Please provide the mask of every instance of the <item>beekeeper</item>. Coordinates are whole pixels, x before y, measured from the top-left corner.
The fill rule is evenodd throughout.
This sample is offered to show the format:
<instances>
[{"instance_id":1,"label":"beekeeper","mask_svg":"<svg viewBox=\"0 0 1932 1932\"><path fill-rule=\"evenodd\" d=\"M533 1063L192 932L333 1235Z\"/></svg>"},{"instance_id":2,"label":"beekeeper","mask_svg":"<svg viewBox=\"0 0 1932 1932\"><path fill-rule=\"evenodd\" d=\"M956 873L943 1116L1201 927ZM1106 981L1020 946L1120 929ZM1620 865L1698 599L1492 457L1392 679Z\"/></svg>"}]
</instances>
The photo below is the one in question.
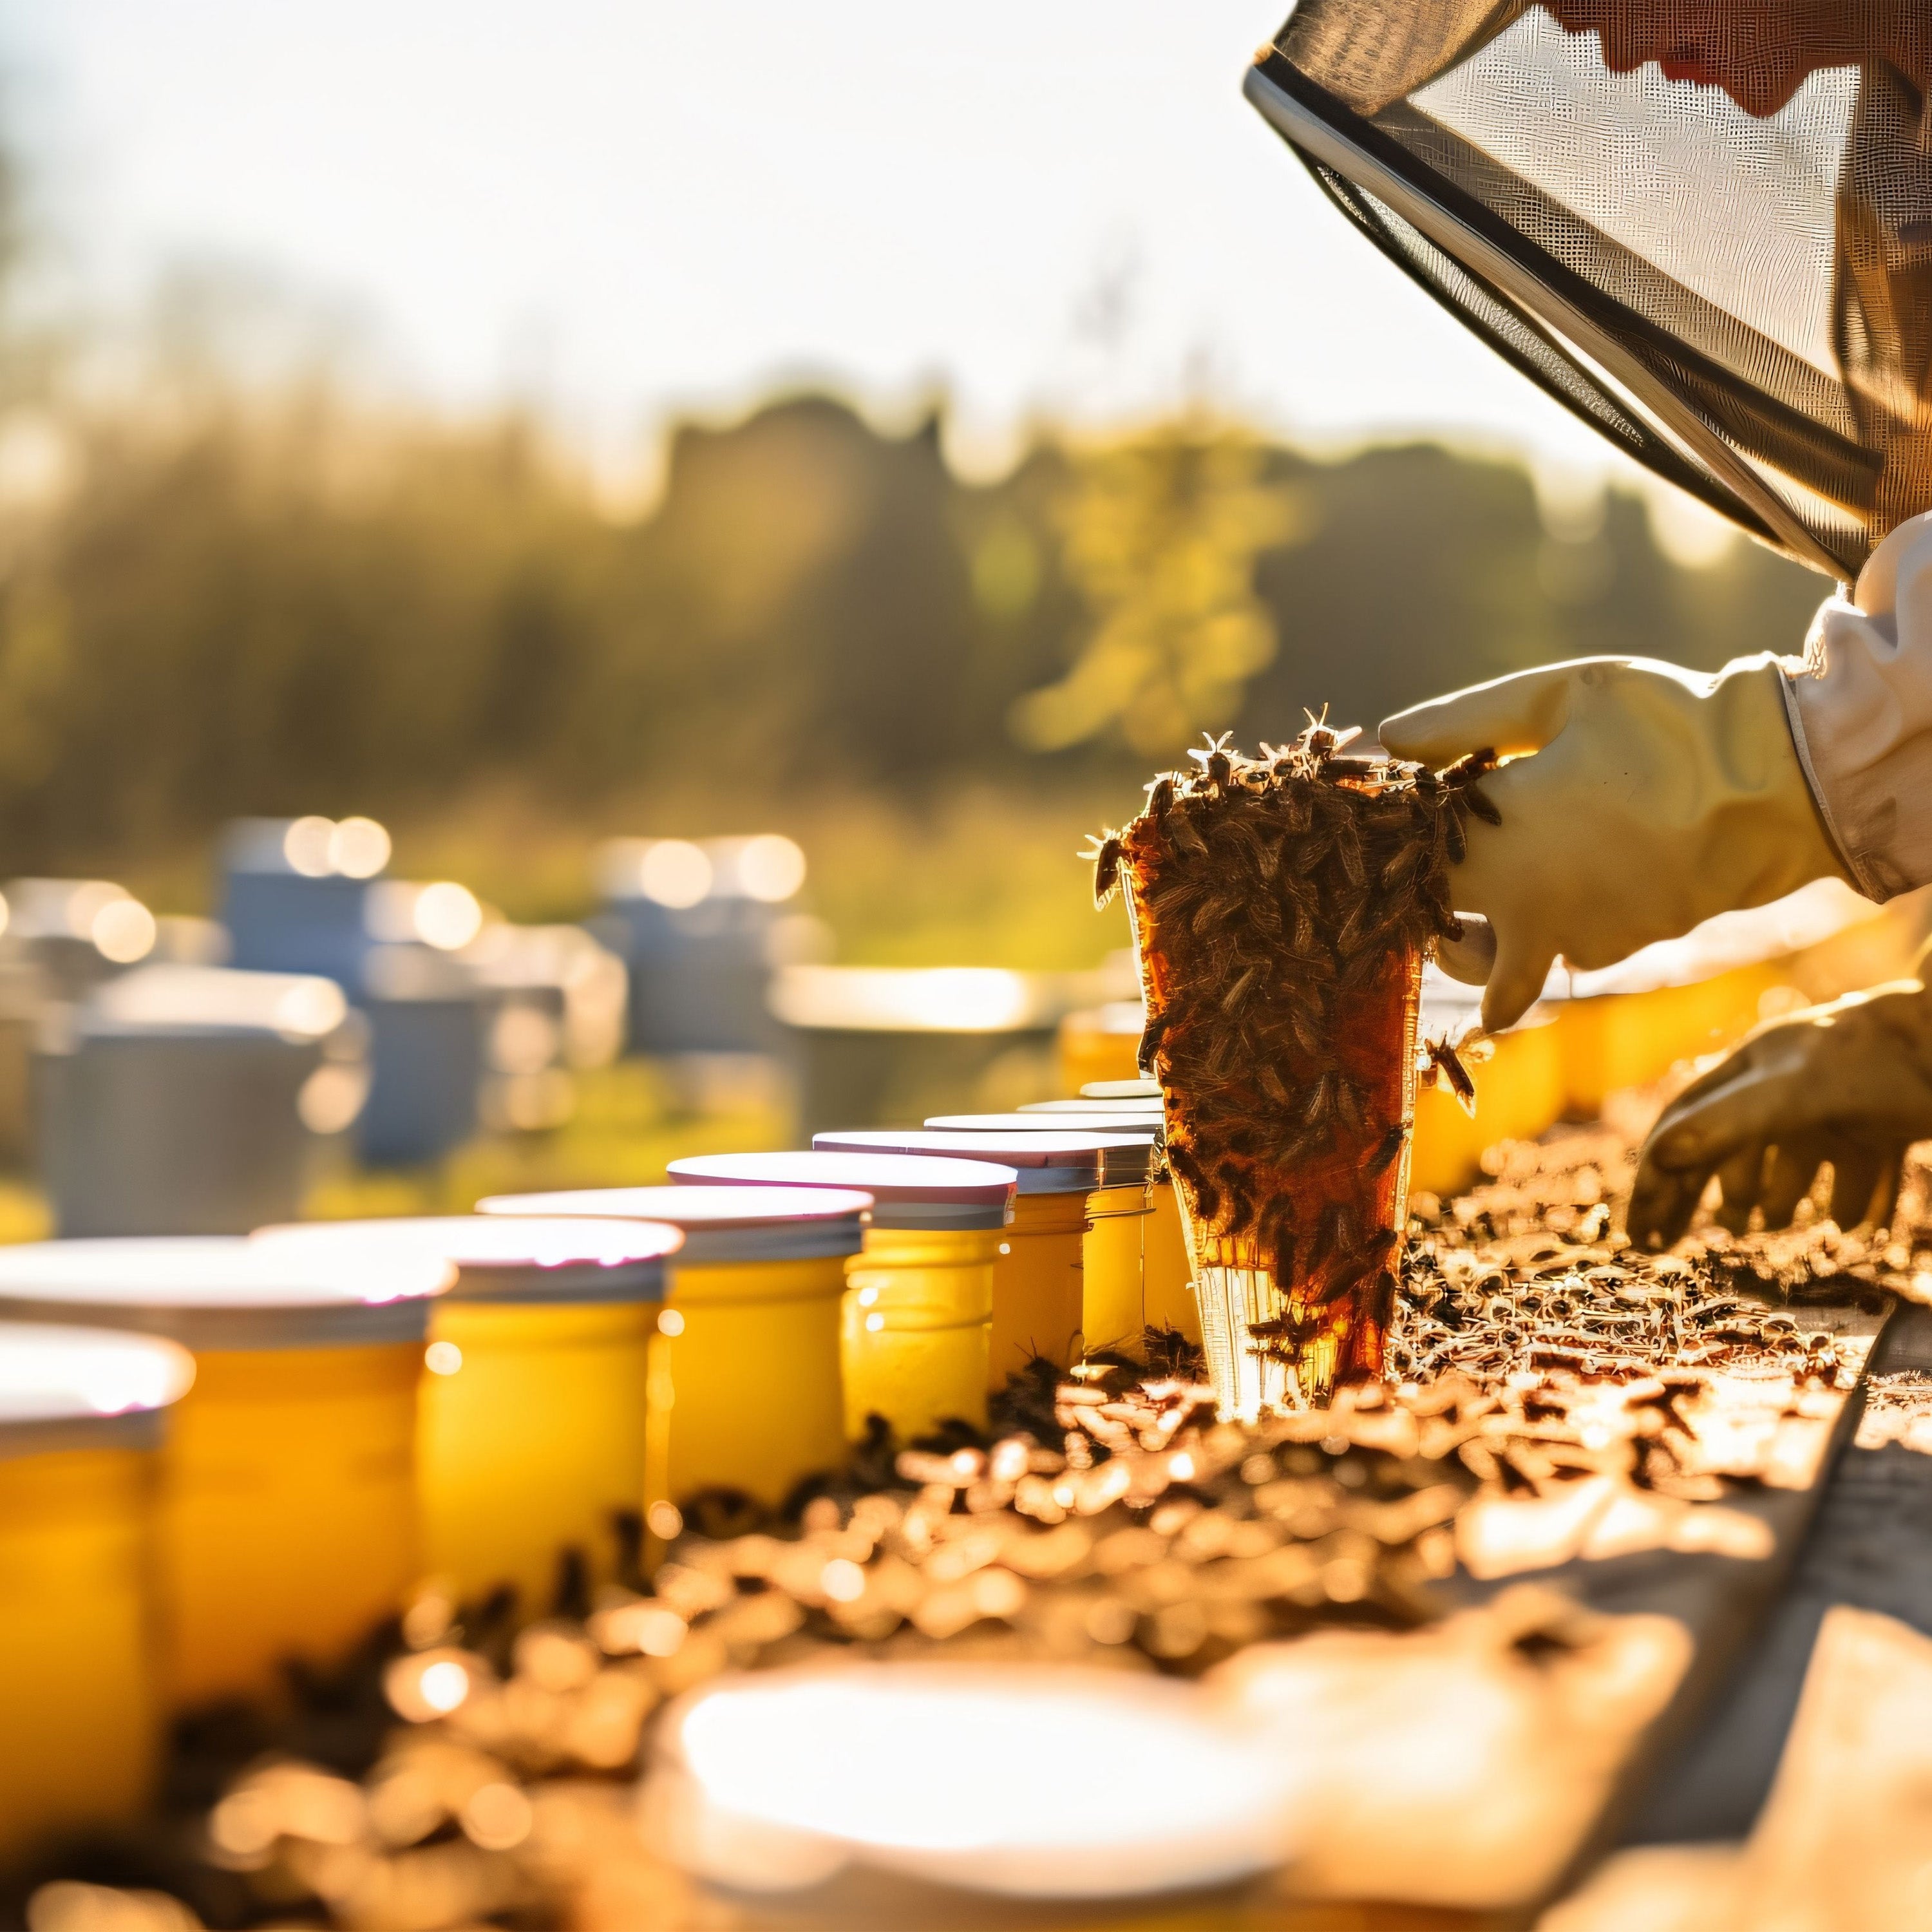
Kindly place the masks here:
<instances>
[{"instance_id":1,"label":"beekeeper","mask_svg":"<svg viewBox=\"0 0 1932 1932\"><path fill-rule=\"evenodd\" d=\"M1538 998L1554 960L1598 969L1723 911L1762 904L1831 874L1880 902L1932 880L1932 3L1904 0L1306 0L1250 74L1249 95L1369 236L1524 372L1631 455L1768 542L1838 580L1798 656L1768 651L1706 675L1634 658L1586 659L1512 676L1413 708L1381 727L1390 752L1438 765L1486 747L1510 762L1485 782L1502 823L1473 822L1454 892L1471 930L1442 963L1485 987L1484 1024L1507 1027ZM1780 1226L1828 1160L1841 1223L1889 1207L1904 1148L1932 1134L1932 994L1915 981L1859 995L1765 1028L1673 1104L1647 1144L1630 1222L1634 1239L1675 1240L1714 1172L1734 1222L1758 1204Z\"/></svg>"}]
</instances>

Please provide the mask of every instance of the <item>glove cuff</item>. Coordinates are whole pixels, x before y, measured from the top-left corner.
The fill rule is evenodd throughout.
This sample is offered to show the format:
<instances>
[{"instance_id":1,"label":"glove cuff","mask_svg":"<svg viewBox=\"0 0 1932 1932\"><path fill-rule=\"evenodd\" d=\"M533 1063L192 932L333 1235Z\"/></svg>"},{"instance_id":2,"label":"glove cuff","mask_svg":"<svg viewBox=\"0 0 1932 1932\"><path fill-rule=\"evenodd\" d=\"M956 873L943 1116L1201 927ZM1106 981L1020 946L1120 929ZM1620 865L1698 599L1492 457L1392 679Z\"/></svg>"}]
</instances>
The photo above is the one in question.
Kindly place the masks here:
<instances>
[{"instance_id":1,"label":"glove cuff","mask_svg":"<svg viewBox=\"0 0 1932 1932\"><path fill-rule=\"evenodd\" d=\"M1858 882L1820 802L1796 721L1790 680L1782 660L1768 653L1732 661L1710 686L1711 720L1705 741L1714 760L1712 775L1749 808L1742 823L1720 812L1712 824L1713 842L1705 858L1712 878L1728 878L1727 903L1738 908L1766 903L1822 877L1835 876L1855 885Z\"/></svg>"},{"instance_id":2,"label":"glove cuff","mask_svg":"<svg viewBox=\"0 0 1932 1932\"><path fill-rule=\"evenodd\" d=\"M1830 848L1840 875L1866 898L1880 904L1894 896L1894 890L1858 864L1850 843L1832 811L1828 797L1814 764L1805 731L1796 679L1802 674L1802 663L1774 658L1787 725L1798 765L1826 841Z\"/></svg>"}]
</instances>

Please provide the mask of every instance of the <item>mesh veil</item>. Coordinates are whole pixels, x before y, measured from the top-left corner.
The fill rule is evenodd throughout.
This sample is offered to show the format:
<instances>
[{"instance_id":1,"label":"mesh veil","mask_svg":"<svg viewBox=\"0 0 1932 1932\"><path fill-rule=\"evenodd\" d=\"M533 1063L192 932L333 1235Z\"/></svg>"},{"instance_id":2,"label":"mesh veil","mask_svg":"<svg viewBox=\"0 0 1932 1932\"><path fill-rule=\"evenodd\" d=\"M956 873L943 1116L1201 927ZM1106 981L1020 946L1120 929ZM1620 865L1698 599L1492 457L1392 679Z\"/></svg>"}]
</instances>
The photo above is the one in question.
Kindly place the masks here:
<instances>
[{"instance_id":1,"label":"mesh veil","mask_svg":"<svg viewBox=\"0 0 1932 1932\"><path fill-rule=\"evenodd\" d=\"M1305 0L1250 75L1249 94L1363 231L1507 358L1628 453L1782 549L1835 576L1851 577L1891 526L1932 506L1932 119L1921 86L1838 24L1810 44L1798 0ZM1658 60L1613 72L1605 52L1636 17L1652 46L1671 44L1680 14L1684 45L1704 37L1703 80L1666 79ZM1750 92L1768 45L1786 83L1767 98ZM1712 34L1754 38L1710 55Z\"/></svg>"}]
</instances>

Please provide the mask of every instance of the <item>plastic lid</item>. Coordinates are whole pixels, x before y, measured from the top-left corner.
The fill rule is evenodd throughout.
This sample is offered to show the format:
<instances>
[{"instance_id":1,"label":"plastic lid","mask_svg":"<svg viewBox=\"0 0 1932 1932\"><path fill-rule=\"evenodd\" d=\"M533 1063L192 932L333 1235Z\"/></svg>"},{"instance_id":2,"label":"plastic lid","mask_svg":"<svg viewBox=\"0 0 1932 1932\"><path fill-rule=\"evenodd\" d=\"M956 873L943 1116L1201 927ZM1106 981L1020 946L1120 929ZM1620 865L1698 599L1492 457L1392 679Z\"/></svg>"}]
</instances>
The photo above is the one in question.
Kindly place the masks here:
<instances>
[{"instance_id":1,"label":"plastic lid","mask_svg":"<svg viewBox=\"0 0 1932 1932\"><path fill-rule=\"evenodd\" d=\"M332 1255L284 1252L244 1237L158 1237L72 1240L0 1247L0 1316L40 1321L74 1320L166 1336L195 1349L212 1350L345 1346L421 1339L426 1332L429 1300L449 1286L454 1274L447 1261L419 1252Z\"/></svg>"},{"instance_id":2,"label":"plastic lid","mask_svg":"<svg viewBox=\"0 0 1932 1932\"><path fill-rule=\"evenodd\" d=\"M1157 1101L1162 1096L1158 1081L1144 1078L1087 1083L1080 1089L1082 1100L1102 1100L1151 1099Z\"/></svg>"},{"instance_id":3,"label":"plastic lid","mask_svg":"<svg viewBox=\"0 0 1932 1932\"><path fill-rule=\"evenodd\" d=\"M1163 1106L1160 1100L1135 1097L1109 1101L1097 1098L1028 1103L1018 1110L1024 1114L1052 1120L1061 1116L1089 1116L1100 1113L1108 1117L1158 1123L1162 1118Z\"/></svg>"},{"instance_id":4,"label":"plastic lid","mask_svg":"<svg viewBox=\"0 0 1932 1932\"><path fill-rule=\"evenodd\" d=\"M398 1256L453 1264L457 1272L452 1295L459 1299L518 1303L597 1303L658 1300L664 1292L664 1260L683 1244L679 1229L659 1223L636 1220L491 1216L474 1215L289 1225L261 1230L251 1239L260 1248L325 1258L332 1264L382 1262Z\"/></svg>"},{"instance_id":5,"label":"plastic lid","mask_svg":"<svg viewBox=\"0 0 1932 1932\"><path fill-rule=\"evenodd\" d=\"M1018 1177L1012 1167L985 1160L910 1157L884 1153L816 1150L726 1154L688 1158L670 1163L669 1174L676 1184L761 1186L808 1186L862 1191L873 1197L872 1225L883 1228L951 1229L992 1228L1006 1226Z\"/></svg>"},{"instance_id":6,"label":"plastic lid","mask_svg":"<svg viewBox=\"0 0 1932 1932\"><path fill-rule=\"evenodd\" d=\"M833 1150L944 1156L1003 1162L1017 1171L1018 1194L1086 1192L1103 1186L1105 1142L1099 1136L1048 1131L1016 1131L1004 1133L937 1131L929 1129L826 1132L814 1136L814 1147ZM1123 1155L1133 1153L1131 1142L1122 1142Z\"/></svg>"},{"instance_id":7,"label":"plastic lid","mask_svg":"<svg viewBox=\"0 0 1932 1932\"><path fill-rule=\"evenodd\" d=\"M194 1359L177 1344L159 1337L37 1323L0 1323L0 1458L76 1448L100 1446L148 1446L158 1438L158 1413L185 1394L194 1379Z\"/></svg>"},{"instance_id":8,"label":"plastic lid","mask_svg":"<svg viewBox=\"0 0 1932 1932\"><path fill-rule=\"evenodd\" d=\"M1034 1142L1071 1137L1099 1148L1104 1155L1100 1186L1110 1186L1144 1182L1154 1163L1154 1148L1160 1130L1158 1124L1112 1120L1104 1115L1043 1116L1022 1114L937 1116L926 1121L926 1129L952 1137L971 1136L976 1142L992 1138L1003 1145L1016 1136Z\"/></svg>"},{"instance_id":9,"label":"plastic lid","mask_svg":"<svg viewBox=\"0 0 1932 1932\"><path fill-rule=\"evenodd\" d=\"M477 1204L478 1214L493 1216L590 1216L656 1220L682 1229L686 1240L676 1258L677 1266L842 1256L860 1252L874 1201L868 1193L831 1188L693 1186L599 1190L489 1198Z\"/></svg>"}]
</instances>

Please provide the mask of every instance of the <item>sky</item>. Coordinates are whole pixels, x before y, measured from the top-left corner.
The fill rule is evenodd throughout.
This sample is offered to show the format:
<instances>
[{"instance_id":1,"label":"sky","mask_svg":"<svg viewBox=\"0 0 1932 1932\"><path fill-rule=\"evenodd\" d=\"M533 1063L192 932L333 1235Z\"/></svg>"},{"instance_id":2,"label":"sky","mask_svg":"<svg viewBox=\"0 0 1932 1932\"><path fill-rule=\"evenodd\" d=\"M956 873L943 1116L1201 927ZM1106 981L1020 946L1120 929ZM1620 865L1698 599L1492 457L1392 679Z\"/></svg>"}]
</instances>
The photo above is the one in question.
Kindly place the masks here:
<instances>
[{"instance_id":1,"label":"sky","mask_svg":"<svg viewBox=\"0 0 1932 1932\"><path fill-rule=\"evenodd\" d=\"M944 391L962 465L993 470L1036 418L1114 423L1201 399L1319 444L1421 430L1531 452L1556 476L1610 461L1589 434L1476 343L1350 230L1239 93L1252 50L1277 26L1285 0L981 0L971 8L777 0L0 0L2 96L31 169L37 219L90 302L131 309L171 270L212 268L342 317L394 382L448 406L534 400L614 463L679 413L727 416L777 386L829 381L889 418Z\"/></svg>"}]
</instances>

